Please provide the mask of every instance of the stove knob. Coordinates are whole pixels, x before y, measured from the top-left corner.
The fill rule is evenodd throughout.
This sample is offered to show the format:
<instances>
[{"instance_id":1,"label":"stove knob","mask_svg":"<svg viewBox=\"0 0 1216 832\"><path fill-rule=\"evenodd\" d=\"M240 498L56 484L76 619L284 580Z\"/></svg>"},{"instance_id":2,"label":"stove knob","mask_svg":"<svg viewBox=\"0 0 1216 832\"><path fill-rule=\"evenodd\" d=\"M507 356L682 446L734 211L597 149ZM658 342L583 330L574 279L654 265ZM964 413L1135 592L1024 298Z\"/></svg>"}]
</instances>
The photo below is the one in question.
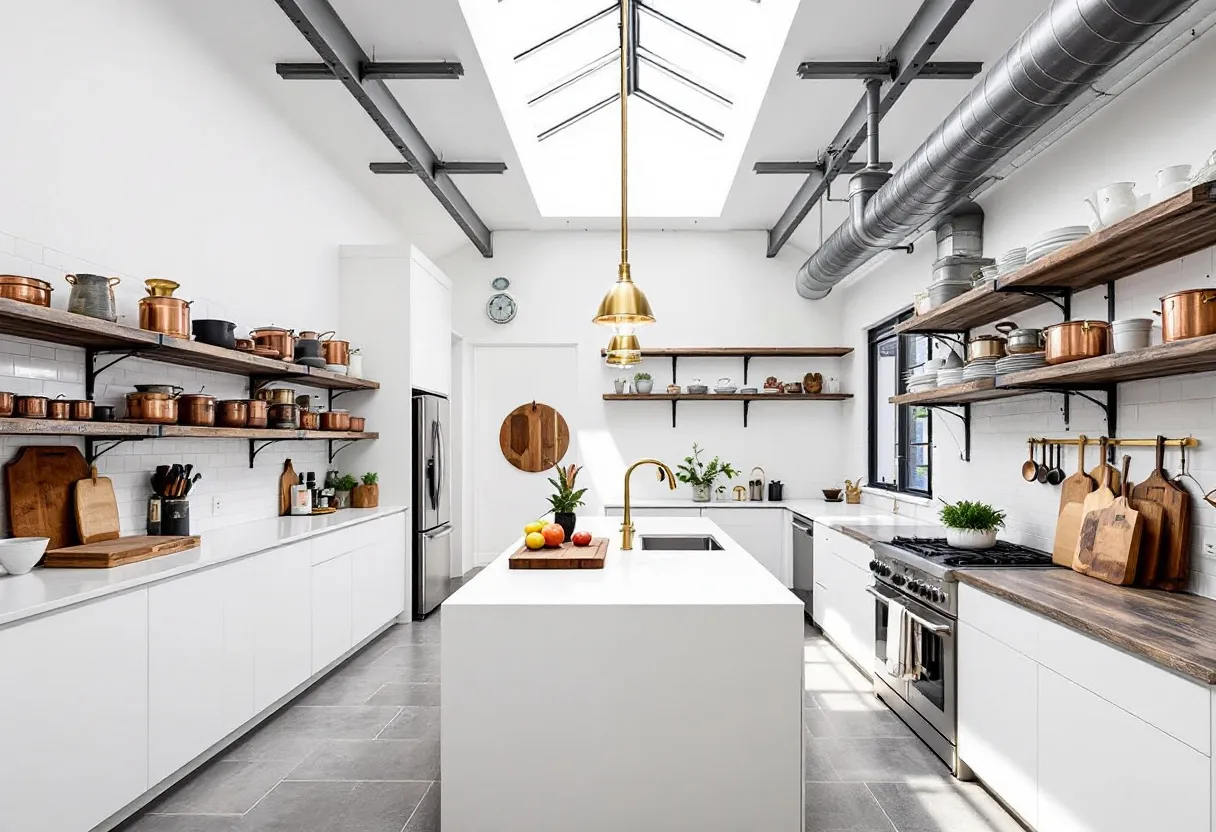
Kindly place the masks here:
<instances>
[{"instance_id":1,"label":"stove knob","mask_svg":"<svg viewBox=\"0 0 1216 832\"><path fill-rule=\"evenodd\" d=\"M903 586L906 581L905 576L897 574L891 577L891 581L894 585L899 586Z\"/></svg>"},{"instance_id":2,"label":"stove knob","mask_svg":"<svg viewBox=\"0 0 1216 832\"><path fill-rule=\"evenodd\" d=\"M910 579L907 584L907 590L912 593L917 593L922 586L921 582L915 579Z\"/></svg>"},{"instance_id":3,"label":"stove knob","mask_svg":"<svg viewBox=\"0 0 1216 832\"><path fill-rule=\"evenodd\" d=\"M935 602L940 602L942 599L942 592L938 589L935 588L930 591L929 596L930 599Z\"/></svg>"},{"instance_id":4,"label":"stove knob","mask_svg":"<svg viewBox=\"0 0 1216 832\"><path fill-rule=\"evenodd\" d=\"M870 571L876 574L879 570L879 562L876 560L871 560L868 565Z\"/></svg>"},{"instance_id":5,"label":"stove knob","mask_svg":"<svg viewBox=\"0 0 1216 832\"><path fill-rule=\"evenodd\" d=\"M921 585L918 590L918 594L922 597L927 598L930 596L931 589L927 586Z\"/></svg>"},{"instance_id":6,"label":"stove knob","mask_svg":"<svg viewBox=\"0 0 1216 832\"><path fill-rule=\"evenodd\" d=\"M890 576L892 573L890 566L884 563L880 564L879 571L884 576Z\"/></svg>"}]
</instances>

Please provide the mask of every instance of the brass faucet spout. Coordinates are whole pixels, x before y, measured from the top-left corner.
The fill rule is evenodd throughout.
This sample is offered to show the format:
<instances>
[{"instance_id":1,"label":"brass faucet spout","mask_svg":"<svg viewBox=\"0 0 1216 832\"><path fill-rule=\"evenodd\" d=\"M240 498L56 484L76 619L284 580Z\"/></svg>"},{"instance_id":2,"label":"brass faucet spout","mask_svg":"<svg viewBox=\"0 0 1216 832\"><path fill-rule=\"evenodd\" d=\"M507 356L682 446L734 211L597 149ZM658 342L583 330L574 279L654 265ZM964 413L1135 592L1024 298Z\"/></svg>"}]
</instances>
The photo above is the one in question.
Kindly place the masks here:
<instances>
[{"instance_id":1,"label":"brass faucet spout","mask_svg":"<svg viewBox=\"0 0 1216 832\"><path fill-rule=\"evenodd\" d=\"M631 515L631 494L630 479L633 472L636 468L648 464L655 465L657 469L657 479L661 482L666 478L670 490L676 490L676 482L675 477L670 468L659 460L647 458L637 461L626 470L624 478L624 513L622 527L622 542L621 549L627 551L632 549L634 530Z\"/></svg>"}]
</instances>

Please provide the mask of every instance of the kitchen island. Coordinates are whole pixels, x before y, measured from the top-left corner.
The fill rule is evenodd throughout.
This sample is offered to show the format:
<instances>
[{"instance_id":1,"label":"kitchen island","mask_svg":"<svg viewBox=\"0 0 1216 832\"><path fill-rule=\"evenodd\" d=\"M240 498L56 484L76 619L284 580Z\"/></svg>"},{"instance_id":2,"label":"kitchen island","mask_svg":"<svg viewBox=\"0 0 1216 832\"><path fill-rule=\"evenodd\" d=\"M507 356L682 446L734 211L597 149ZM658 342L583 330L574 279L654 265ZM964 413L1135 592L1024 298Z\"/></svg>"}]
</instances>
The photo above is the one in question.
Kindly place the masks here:
<instances>
[{"instance_id":1,"label":"kitchen island","mask_svg":"<svg viewBox=\"0 0 1216 832\"><path fill-rule=\"evenodd\" d=\"M799 830L803 829L802 736L803 605L758 562L711 521L699 518L637 518L634 551L621 551L617 518L580 519L579 528L611 540L603 570L510 570L507 559L521 544L517 541L444 603L442 615L442 799L444 832L538 832L646 830ZM662 551L644 548L648 536L713 536L722 550Z\"/></svg>"}]
</instances>

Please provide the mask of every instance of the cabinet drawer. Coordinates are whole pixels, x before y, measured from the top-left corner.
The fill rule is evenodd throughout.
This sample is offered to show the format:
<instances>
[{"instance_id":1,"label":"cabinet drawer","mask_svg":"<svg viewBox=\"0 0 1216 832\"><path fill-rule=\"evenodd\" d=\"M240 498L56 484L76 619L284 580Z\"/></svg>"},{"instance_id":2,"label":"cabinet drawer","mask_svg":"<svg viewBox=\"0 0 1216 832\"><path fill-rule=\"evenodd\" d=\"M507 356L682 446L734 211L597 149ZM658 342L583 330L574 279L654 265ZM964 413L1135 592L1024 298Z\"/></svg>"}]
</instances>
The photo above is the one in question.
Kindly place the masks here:
<instances>
[{"instance_id":1,"label":"cabinet drawer","mask_svg":"<svg viewBox=\"0 0 1216 832\"><path fill-rule=\"evenodd\" d=\"M312 540L312 551L311 564L317 565L364 547L374 539L376 521L371 521L318 536Z\"/></svg>"},{"instance_id":2,"label":"cabinet drawer","mask_svg":"<svg viewBox=\"0 0 1216 832\"><path fill-rule=\"evenodd\" d=\"M701 510L696 508L678 507L669 508L651 507L635 507L630 510L633 517L690 517L694 518L701 517ZM613 517L623 517L623 507L606 507L604 516Z\"/></svg>"},{"instance_id":3,"label":"cabinet drawer","mask_svg":"<svg viewBox=\"0 0 1216 832\"><path fill-rule=\"evenodd\" d=\"M966 584L960 584L958 601L959 619L972 627L1032 659L1037 659L1040 623L1044 621L1041 617Z\"/></svg>"},{"instance_id":4,"label":"cabinet drawer","mask_svg":"<svg viewBox=\"0 0 1216 832\"><path fill-rule=\"evenodd\" d=\"M821 523L817 523L814 530L816 551L823 546L854 567L868 571L870 562L874 557L873 550L866 544L850 537L835 529Z\"/></svg>"}]
</instances>

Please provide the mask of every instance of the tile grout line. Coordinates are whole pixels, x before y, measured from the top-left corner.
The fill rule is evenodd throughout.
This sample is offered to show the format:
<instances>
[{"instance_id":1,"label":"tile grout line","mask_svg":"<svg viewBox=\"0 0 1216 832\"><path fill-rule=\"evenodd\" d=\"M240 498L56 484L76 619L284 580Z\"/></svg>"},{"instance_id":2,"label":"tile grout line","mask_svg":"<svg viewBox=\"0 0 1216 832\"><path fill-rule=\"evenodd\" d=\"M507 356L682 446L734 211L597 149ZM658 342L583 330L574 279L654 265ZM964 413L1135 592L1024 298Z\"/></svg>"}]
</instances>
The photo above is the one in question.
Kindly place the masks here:
<instances>
[{"instance_id":1,"label":"tile grout line","mask_svg":"<svg viewBox=\"0 0 1216 832\"><path fill-rule=\"evenodd\" d=\"M378 740L386 729L390 726L400 717L404 710L404 706L398 706L397 713L391 718L388 721L377 733L372 739Z\"/></svg>"},{"instance_id":2,"label":"tile grout line","mask_svg":"<svg viewBox=\"0 0 1216 832\"><path fill-rule=\"evenodd\" d=\"M878 807L892 828L896 832L901 832L894 821L887 812L885 808L874 793L869 782L863 782L867 792Z\"/></svg>"},{"instance_id":3,"label":"tile grout line","mask_svg":"<svg viewBox=\"0 0 1216 832\"><path fill-rule=\"evenodd\" d=\"M427 789L425 790L418 803L411 812L401 830L401 832L405 832L413 818L431 790L434 786L436 781L431 781L431 782Z\"/></svg>"}]
</instances>

